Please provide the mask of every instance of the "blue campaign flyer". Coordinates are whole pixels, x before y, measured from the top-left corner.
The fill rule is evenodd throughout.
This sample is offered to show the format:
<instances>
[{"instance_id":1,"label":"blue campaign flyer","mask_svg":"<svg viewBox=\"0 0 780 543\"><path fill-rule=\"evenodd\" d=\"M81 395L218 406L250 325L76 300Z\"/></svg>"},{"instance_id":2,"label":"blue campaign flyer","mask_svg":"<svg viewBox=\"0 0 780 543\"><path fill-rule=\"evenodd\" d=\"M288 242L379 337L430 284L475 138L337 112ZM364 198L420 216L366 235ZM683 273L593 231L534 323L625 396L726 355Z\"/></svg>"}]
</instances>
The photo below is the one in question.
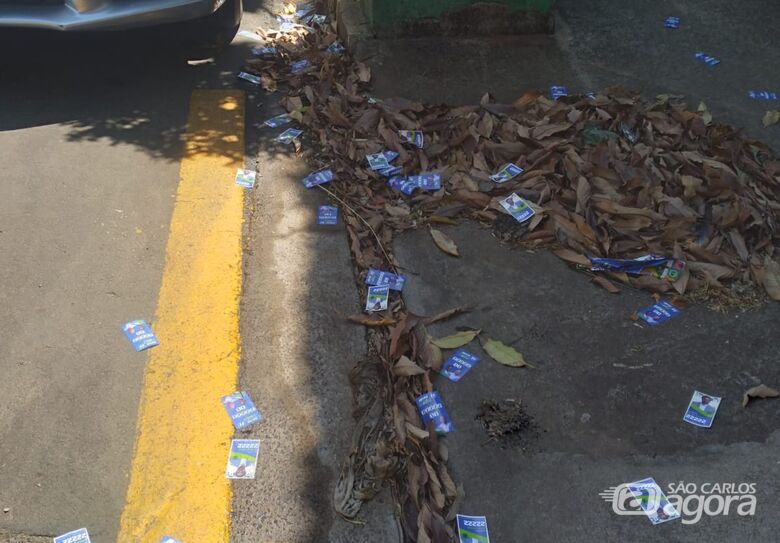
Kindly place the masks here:
<instances>
[{"instance_id":1,"label":"blue campaign flyer","mask_svg":"<svg viewBox=\"0 0 780 543\"><path fill-rule=\"evenodd\" d=\"M338 213L339 211L337 207L328 205L319 206L317 214L317 225L336 225L338 222Z\"/></svg>"},{"instance_id":2,"label":"blue campaign flyer","mask_svg":"<svg viewBox=\"0 0 780 543\"><path fill-rule=\"evenodd\" d=\"M237 392L221 398L223 404L234 425L237 430L242 430L255 423L261 422L263 418L251 400L246 392Z\"/></svg>"},{"instance_id":3,"label":"blue campaign flyer","mask_svg":"<svg viewBox=\"0 0 780 543\"><path fill-rule=\"evenodd\" d=\"M329 169L324 169L317 172L312 173L306 177L302 181L306 188L312 188L315 186L323 184L332 181L334 177L333 172Z\"/></svg>"},{"instance_id":4,"label":"blue campaign flyer","mask_svg":"<svg viewBox=\"0 0 780 543\"><path fill-rule=\"evenodd\" d=\"M91 543L90 537L86 528L83 528L78 530L72 531L62 535L55 537L53 540L54 543Z\"/></svg>"},{"instance_id":5,"label":"blue campaign flyer","mask_svg":"<svg viewBox=\"0 0 780 543\"><path fill-rule=\"evenodd\" d=\"M245 80L256 85L261 85L261 80L260 76L242 71L237 74L238 78Z\"/></svg>"},{"instance_id":6,"label":"blue campaign flyer","mask_svg":"<svg viewBox=\"0 0 780 543\"><path fill-rule=\"evenodd\" d=\"M670 16L665 21L665 27L668 28L675 29L679 28L680 24L680 17Z\"/></svg>"},{"instance_id":7,"label":"blue campaign flyer","mask_svg":"<svg viewBox=\"0 0 780 543\"><path fill-rule=\"evenodd\" d=\"M456 514L459 543L489 543L489 538L486 517L482 516L471 516Z\"/></svg>"},{"instance_id":8,"label":"blue campaign flyer","mask_svg":"<svg viewBox=\"0 0 780 543\"><path fill-rule=\"evenodd\" d=\"M512 193L507 197L501 200L500 203L518 222L524 222L533 216L536 212L525 201L516 194Z\"/></svg>"},{"instance_id":9,"label":"blue campaign flyer","mask_svg":"<svg viewBox=\"0 0 780 543\"><path fill-rule=\"evenodd\" d=\"M367 160L370 168L375 171L380 171L389 169L392 167L387 157L382 153L378 153L374 154L365 155Z\"/></svg>"},{"instance_id":10,"label":"blue campaign flyer","mask_svg":"<svg viewBox=\"0 0 780 543\"><path fill-rule=\"evenodd\" d=\"M232 442L226 470L226 476L230 479L255 479L257 461L259 453L260 444L260 440L242 439L234 439Z\"/></svg>"},{"instance_id":11,"label":"blue campaign flyer","mask_svg":"<svg viewBox=\"0 0 780 543\"><path fill-rule=\"evenodd\" d=\"M693 425L705 428L710 428L713 423L715 415L721 401L720 397L705 394L695 390L685 412L683 420Z\"/></svg>"},{"instance_id":12,"label":"blue campaign flyer","mask_svg":"<svg viewBox=\"0 0 780 543\"><path fill-rule=\"evenodd\" d=\"M525 171L522 168L512 163L508 163L501 168L497 173L490 176L490 179L495 182L500 184L508 181L512 179Z\"/></svg>"},{"instance_id":13,"label":"blue campaign flyer","mask_svg":"<svg viewBox=\"0 0 780 543\"><path fill-rule=\"evenodd\" d=\"M155 346L159 345L159 341L145 321L141 320L134 320L123 325L123 331L136 351L139 352Z\"/></svg>"},{"instance_id":14,"label":"blue campaign flyer","mask_svg":"<svg viewBox=\"0 0 780 543\"><path fill-rule=\"evenodd\" d=\"M396 176L391 178L388 182L388 186L406 195L412 195L414 191L418 187L415 183L411 182L405 177L400 176Z\"/></svg>"},{"instance_id":15,"label":"blue campaign flyer","mask_svg":"<svg viewBox=\"0 0 780 543\"><path fill-rule=\"evenodd\" d=\"M445 362L439 372L453 382L457 382L477 364L480 360L479 356L474 355L463 349L459 349L449 358Z\"/></svg>"},{"instance_id":16,"label":"blue campaign flyer","mask_svg":"<svg viewBox=\"0 0 780 543\"><path fill-rule=\"evenodd\" d=\"M417 175L407 177L407 181L412 183L422 190L439 190L441 187L441 175L438 173L427 173L423 174Z\"/></svg>"},{"instance_id":17,"label":"blue campaign flyer","mask_svg":"<svg viewBox=\"0 0 780 543\"><path fill-rule=\"evenodd\" d=\"M256 177L256 172L251 170L243 169L239 169L236 174L235 183L240 186L247 188L253 188L255 183Z\"/></svg>"},{"instance_id":18,"label":"blue campaign flyer","mask_svg":"<svg viewBox=\"0 0 780 543\"><path fill-rule=\"evenodd\" d=\"M300 136L304 132L298 129L292 128L288 128L278 136L277 135L276 141L284 144L288 144Z\"/></svg>"},{"instance_id":19,"label":"blue campaign flyer","mask_svg":"<svg viewBox=\"0 0 780 543\"><path fill-rule=\"evenodd\" d=\"M173 538L174 537L167 536L163 536L163 537L160 542L161 543L181 543L180 541Z\"/></svg>"},{"instance_id":20,"label":"blue campaign flyer","mask_svg":"<svg viewBox=\"0 0 780 543\"><path fill-rule=\"evenodd\" d=\"M660 324L676 316L680 313L680 310L670 303L664 300L638 312L637 316L642 320L653 326Z\"/></svg>"},{"instance_id":21,"label":"blue campaign flyer","mask_svg":"<svg viewBox=\"0 0 780 543\"><path fill-rule=\"evenodd\" d=\"M304 59L291 63L291 73L296 74L301 72L306 69L310 67L311 64L309 60Z\"/></svg>"},{"instance_id":22,"label":"blue campaign flyer","mask_svg":"<svg viewBox=\"0 0 780 543\"><path fill-rule=\"evenodd\" d=\"M264 125L274 128L288 124L292 121L292 117L288 114L284 113L268 119L264 121Z\"/></svg>"},{"instance_id":23,"label":"blue campaign flyer","mask_svg":"<svg viewBox=\"0 0 780 543\"><path fill-rule=\"evenodd\" d=\"M647 478L627 485L628 489L632 494L653 525L655 525L680 518L680 514L668 499L653 478Z\"/></svg>"},{"instance_id":24,"label":"blue campaign flyer","mask_svg":"<svg viewBox=\"0 0 780 543\"><path fill-rule=\"evenodd\" d=\"M365 284L373 286L378 286L387 285L391 290L402 291L406 281L406 276L393 274L389 272L378 270L370 267L365 279Z\"/></svg>"},{"instance_id":25,"label":"blue campaign flyer","mask_svg":"<svg viewBox=\"0 0 780 543\"><path fill-rule=\"evenodd\" d=\"M277 55L277 49L274 47L254 47L249 50L253 55L263 57L269 57Z\"/></svg>"},{"instance_id":26,"label":"blue campaign flyer","mask_svg":"<svg viewBox=\"0 0 780 543\"><path fill-rule=\"evenodd\" d=\"M419 148L424 148L424 132L417 130L400 130L399 135L403 142L409 143Z\"/></svg>"},{"instance_id":27,"label":"blue campaign flyer","mask_svg":"<svg viewBox=\"0 0 780 543\"><path fill-rule=\"evenodd\" d=\"M386 310L388 306L389 290L389 286L385 285L381 285L379 286L370 286L369 285L365 310L368 312L373 312Z\"/></svg>"},{"instance_id":28,"label":"blue campaign flyer","mask_svg":"<svg viewBox=\"0 0 780 543\"><path fill-rule=\"evenodd\" d=\"M453 431L453 425L444 405L438 392L434 391L420 395L416 399L416 403L422 419L423 425L426 429L431 421L433 422L435 431L440 434L445 434Z\"/></svg>"},{"instance_id":29,"label":"blue campaign flyer","mask_svg":"<svg viewBox=\"0 0 780 543\"><path fill-rule=\"evenodd\" d=\"M559 98L568 96L568 91L567 87L563 86L551 86L550 91L551 97L554 101L559 99Z\"/></svg>"}]
</instances>

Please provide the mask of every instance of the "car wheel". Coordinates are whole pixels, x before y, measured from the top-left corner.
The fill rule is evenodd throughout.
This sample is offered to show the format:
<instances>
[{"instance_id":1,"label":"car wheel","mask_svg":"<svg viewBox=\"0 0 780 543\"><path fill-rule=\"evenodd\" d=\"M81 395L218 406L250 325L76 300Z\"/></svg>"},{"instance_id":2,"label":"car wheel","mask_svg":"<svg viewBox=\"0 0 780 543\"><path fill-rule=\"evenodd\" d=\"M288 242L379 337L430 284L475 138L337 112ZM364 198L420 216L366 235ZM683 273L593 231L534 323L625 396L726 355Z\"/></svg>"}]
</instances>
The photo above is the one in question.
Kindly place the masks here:
<instances>
[{"instance_id":1,"label":"car wheel","mask_svg":"<svg viewBox=\"0 0 780 543\"><path fill-rule=\"evenodd\" d=\"M230 44L238 31L243 11L242 0L226 0L220 8L211 16L198 22L194 26L192 34L192 40L186 48L188 60L198 60L213 57Z\"/></svg>"}]
</instances>

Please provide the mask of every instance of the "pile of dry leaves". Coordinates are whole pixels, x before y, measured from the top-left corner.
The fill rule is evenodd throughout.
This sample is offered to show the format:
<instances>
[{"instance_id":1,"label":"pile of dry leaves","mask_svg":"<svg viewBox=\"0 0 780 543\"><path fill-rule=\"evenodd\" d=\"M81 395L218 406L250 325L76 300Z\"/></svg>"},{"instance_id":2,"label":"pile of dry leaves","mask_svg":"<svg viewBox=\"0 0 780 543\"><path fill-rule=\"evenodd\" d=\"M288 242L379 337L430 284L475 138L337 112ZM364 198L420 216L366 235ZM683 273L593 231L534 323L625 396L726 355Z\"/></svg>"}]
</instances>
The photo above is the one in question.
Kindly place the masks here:
<instances>
[{"instance_id":1,"label":"pile of dry leaves","mask_svg":"<svg viewBox=\"0 0 780 543\"><path fill-rule=\"evenodd\" d=\"M610 280L657 292L702 293L734 303L770 297L780 301L780 233L780 163L766 146L745 136L733 127L713 122L705 107L691 113L673 96L659 96L655 103L646 103L637 95L615 87L592 98L573 96L552 101L539 93L527 93L512 104L493 103L487 94L478 105L459 107L425 105L401 98L375 100L368 95L371 72L366 65L326 49L337 39L330 26L314 29L298 26L287 32L256 30L278 53L273 59L249 59L246 70L259 76L268 92L287 87L282 103L304 130L303 150L314 168L331 168L336 178L326 189L342 206L356 266L364 273L369 267L397 270L392 253L392 237L401 230L468 217L489 225L506 220L499 199L513 192L532 203L537 214L523 226L519 237L524 245L549 248L568 263L590 269L589 257L632 258L650 253L673 257L686 263L683 273L674 283L649 275L632 276L608 271ZM358 424L353 450L336 491L337 510L346 517L355 518L363 501L372 497L384 483L393 484L407 541L448 541L454 536L451 526L462 492L448 475L446 444L422 425L413 398L432 386L427 374L441 365L441 354L425 330L427 324L454 314L455 309L430 318L410 314L398 297L382 315L354 319L369 326L370 356L355 369ZM364 156L386 150L396 151L405 175L436 171L442 176L442 189L406 196L388 186L387 179L370 169ZM506 163L517 163L525 172L504 184L493 183L489 178ZM398 130L422 130L425 144L421 149L400 140ZM441 231L435 240L441 249L458 250ZM305 59L310 65L292 74L291 63ZM598 283L612 291L618 288L603 275Z\"/></svg>"}]
</instances>

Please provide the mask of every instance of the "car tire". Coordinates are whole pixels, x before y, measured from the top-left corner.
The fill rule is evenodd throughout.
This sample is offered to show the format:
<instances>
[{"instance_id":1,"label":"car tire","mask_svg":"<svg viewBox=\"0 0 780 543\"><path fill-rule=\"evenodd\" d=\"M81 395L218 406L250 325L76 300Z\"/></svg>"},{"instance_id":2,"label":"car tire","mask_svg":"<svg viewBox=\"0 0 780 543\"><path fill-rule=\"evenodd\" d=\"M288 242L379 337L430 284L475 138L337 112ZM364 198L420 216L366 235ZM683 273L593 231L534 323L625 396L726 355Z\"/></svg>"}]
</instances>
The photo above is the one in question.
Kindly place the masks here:
<instances>
[{"instance_id":1,"label":"car tire","mask_svg":"<svg viewBox=\"0 0 780 543\"><path fill-rule=\"evenodd\" d=\"M238 31L243 11L242 0L226 0L222 6L213 14L207 18L198 21L193 25L191 41L187 44L185 49L188 60L199 60L213 57L230 44Z\"/></svg>"}]
</instances>

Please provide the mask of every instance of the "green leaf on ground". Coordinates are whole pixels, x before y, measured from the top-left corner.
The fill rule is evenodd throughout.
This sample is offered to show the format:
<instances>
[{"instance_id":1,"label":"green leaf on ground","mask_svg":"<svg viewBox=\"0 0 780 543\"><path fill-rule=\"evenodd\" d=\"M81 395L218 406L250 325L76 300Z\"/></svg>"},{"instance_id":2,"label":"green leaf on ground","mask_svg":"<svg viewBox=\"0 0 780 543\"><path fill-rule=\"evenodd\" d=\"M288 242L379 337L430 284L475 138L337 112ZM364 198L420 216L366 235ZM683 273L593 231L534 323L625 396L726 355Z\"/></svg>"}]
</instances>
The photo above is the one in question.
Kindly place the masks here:
<instances>
[{"instance_id":1,"label":"green leaf on ground","mask_svg":"<svg viewBox=\"0 0 780 543\"><path fill-rule=\"evenodd\" d=\"M439 338L435 338L431 341L439 347L445 349L453 349L461 347L472 341L482 330L466 330L447 336Z\"/></svg>"},{"instance_id":2,"label":"green leaf on ground","mask_svg":"<svg viewBox=\"0 0 780 543\"><path fill-rule=\"evenodd\" d=\"M777 123L780 122L780 110L770 110L766 112L763 118L763 126L768 127Z\"/></svg>"},{"instance_id":3,"label":"green leaf on ground","mask_svg":"<svg viewBox=\"0 0 780 543\"><path fill-rule=\"evenodd\" d=\"M527 365L527 363L522 355L513 348L499 341L491 339L489 339L483 343L483 349L496 361L504 365L514 367L522 367Z\"/></svg>"}]
</instances>

